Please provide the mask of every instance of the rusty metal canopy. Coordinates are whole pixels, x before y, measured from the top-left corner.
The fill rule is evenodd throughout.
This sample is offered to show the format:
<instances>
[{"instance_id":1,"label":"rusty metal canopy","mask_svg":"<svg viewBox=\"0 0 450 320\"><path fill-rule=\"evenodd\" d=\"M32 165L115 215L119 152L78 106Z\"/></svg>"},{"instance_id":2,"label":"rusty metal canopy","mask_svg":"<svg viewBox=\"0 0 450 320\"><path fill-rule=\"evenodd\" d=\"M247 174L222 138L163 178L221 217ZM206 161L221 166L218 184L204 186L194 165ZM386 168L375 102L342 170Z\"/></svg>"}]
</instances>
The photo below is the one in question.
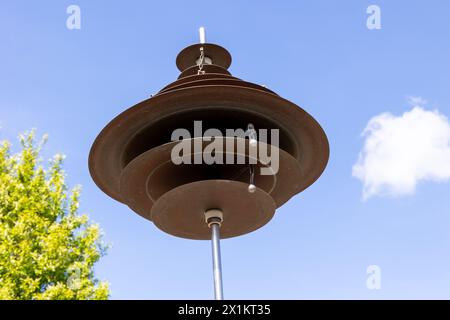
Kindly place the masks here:
<instances>
[{"instance_id":1,"label":"rusty metal canopy","mask_svg":"<svg viewBox=\"0 0 450 320\"><path fill-rule=\"evenodd\" d=\"M205 222L204 211L213 208L220 208L224 217L221 227L221 238L228 238L242 235L258 229L266 224L274 215L276 206L271 196L258 187L254 193L248 193L248 184L229 180L204 180L181 185L166 193L157 200L151 211L151 217L156 226L167 233L180 237L201 240L210 239L211 235L208 226Z\"/></svg>"},{"instance_id":2,"label":"rusty metal canopy","mask_svg":"<svg viewBox=\"0 0 450 320\"><path fill-rule=\"evenodd\" d=\"M176 64L179 70L183 72L185 70L191 67L196 66L196 61L199 57L199 52L200 48L203 48L205 56L212 60L214 64L228 70L229 66L230 67L232 60L230 53L224 48L218 45L209 43L202 44L194 44L183 49L178 55L176 60Z\"/></svg>"},{"instance_id":3,"label":"rusty metal canopy","mask_svg":"<svg viewBox=\"0 0 450 320\"><path fill-rule=\"evenodd\" d=\"M120 183L120 192L129 207L144 218L152 220L150 212L155 202L167 192L179 186L197 181L202 181L218 179L232 181L248 182L249 172L248 160L243 164L234 163L225 165L221 164L202 165L188 164L174 164L171 155L172 148L179 142L170 142L142 153L131 161L122 171ZM281 206L294 195L305 187L302 183L302 171L295 159L283 150L278 150L280 161L278 173L271 175L261 175L259 168L269 166L261 162L259 158L252 157L247 139L228 137L215 137L223 146L223 152L217 152L218 156L232 155L235 160L240 156L255 159L255 185L270 195L277 207ZM227 140L233 140L234 145L239 145L239 140L243 140L245 148L242 152L237 150L231 151L225 151ZM195 155L194 148L195 140L200 140L203 149L209 143L201 138L190 139L192 153L184 155L192 159ZM242 197L248 193L243 193Z\"/></svg>"},{"instance_id":4,"label":"rusty metal canopy","mask_svg":"<svg viewBox=\"0 0 450 320\"><path fill-rule=\"evenodd\" d=\"M241 207L242 219L230 224L227 236L238 235L255 230L254 226L260 227L270 220L272 206L279 207L291 197L307 188L321 175L328 161L329 149L327 137L318 123L306 111L263 86L241 80L231 75L227 69L231 63L231 55L222 47L211 44L197 44L183 49L177 58L177 65L182 72L177 80L163 88L158 94L141 102L118 115L103 129L94 142L89 157L89 169L94 182L109 196L127 205L139 214L155 223L160 229L178 236L197 239L205 238L204 227L198 227L195 219L181 219L179 215L195 216L195 210L203 210L204 203L223 203L223 199L233 200L226 193L237 195L246 179L235 175L244 168L225 164L210 166L206 164L174 166L170 162L170 150L176 143L171 140L171 133L178 128L192 129L194 121L202 121L203 129L215 128L219 130L245 128L251 122L256 129L279 129L280 169L276 176L266 178L256 177L255 183L258 188L256 194L246 194L250 199L235 201L229 211L236 215ZM200 73L198 63L201 48L212 63L203 65ZM258 211L254 201L267 206L266 210ZM185 199L193 199L188 207L181 205ZM191 190L196 190L200 195L194 195ZM185 213L174 211L184 209ZM241 221L251 221L247 225Z\"/></svg>"}]
</instances>

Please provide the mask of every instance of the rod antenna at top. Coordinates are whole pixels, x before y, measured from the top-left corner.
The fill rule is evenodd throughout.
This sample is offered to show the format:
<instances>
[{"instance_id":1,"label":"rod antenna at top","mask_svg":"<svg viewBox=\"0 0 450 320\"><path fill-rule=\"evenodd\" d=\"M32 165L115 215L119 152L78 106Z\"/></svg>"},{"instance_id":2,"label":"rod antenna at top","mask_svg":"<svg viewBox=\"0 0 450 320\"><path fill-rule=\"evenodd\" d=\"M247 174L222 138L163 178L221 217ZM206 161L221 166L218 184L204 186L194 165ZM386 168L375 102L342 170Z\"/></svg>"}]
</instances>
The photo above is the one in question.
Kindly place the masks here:
<instances>
[{"instance_id":1,"label":"rod antenna at top","mask_svg":"<svg viewBox=\"0 0 450 320\"><path fill-rule=\"evenodd\" d=\"M204 27L200 27L199 29L199 33L200 43L203 44L206 42L205 28Z\"/></svg>"}]
</instances>

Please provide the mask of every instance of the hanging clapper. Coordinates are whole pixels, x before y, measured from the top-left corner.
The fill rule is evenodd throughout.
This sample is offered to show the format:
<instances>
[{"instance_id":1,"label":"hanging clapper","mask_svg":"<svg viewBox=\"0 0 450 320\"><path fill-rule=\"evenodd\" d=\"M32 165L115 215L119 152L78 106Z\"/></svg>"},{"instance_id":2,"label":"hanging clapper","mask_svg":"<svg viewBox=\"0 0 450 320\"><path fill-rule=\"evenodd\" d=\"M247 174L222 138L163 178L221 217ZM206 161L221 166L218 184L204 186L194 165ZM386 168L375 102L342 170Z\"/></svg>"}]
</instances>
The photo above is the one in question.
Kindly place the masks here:
<instances>
[{"instance_id":1,"label":"hanging clapper","mask_svg":"<svg viewBox=\"0 0 450 320\"><path fill-rule=\"evenodd\" d=\"M253 124L249 123L247 127L246 134L249 138L249 145L252 149L253 148L257 146L257 134ZM254 164L249 163L249 167L250 179L248 188L248 192L253 193L256 191L256 185L254 184L255 166Z\"/></svg>"}]
</instances>

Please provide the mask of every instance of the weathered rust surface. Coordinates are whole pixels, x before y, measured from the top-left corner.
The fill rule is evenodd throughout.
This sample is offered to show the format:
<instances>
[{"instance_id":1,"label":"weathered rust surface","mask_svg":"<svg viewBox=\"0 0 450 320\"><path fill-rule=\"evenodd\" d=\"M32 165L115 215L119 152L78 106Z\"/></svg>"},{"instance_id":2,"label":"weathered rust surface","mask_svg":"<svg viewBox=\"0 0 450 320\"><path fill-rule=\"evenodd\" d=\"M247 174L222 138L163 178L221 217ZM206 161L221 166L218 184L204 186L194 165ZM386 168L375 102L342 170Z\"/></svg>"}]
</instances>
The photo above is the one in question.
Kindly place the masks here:
<instances>
[{"instance_id":1,"label":"weathered rust surface","mask_svg":"<svg viewBox=\"0 0 450 320\"><path fill-rule=\"evenodd\" d=\"M203 120L205 125L210 122L212 127L245 128L250 121L258 128L276 128L280 130L280 148L292 155L298 162L304 173L302 184L306 187L313 183L323 171L327 163L329 152L328 141L320 125L302 109L288 101L272 94L257 90L230 86L207 86L182 89L158 95L142 102L120 114L105 127L95 141L89 157L89 167L93 179L103 191L115 199L121 201L119 182L122 171L131 160L146 151L170 141L172 131L178 127L191 128L194 120Z\"/></svg>"},{"instance_id":2,"label":"weathered rust surface","mask_svg":"<svg viewBox=\"0 0 450 320\"><path fill-rule=\"evenodd\" d=\"M195 183L206 186L208 181L227 180L230 184L216 183L215 188L229 186L246 181L248 174L243 167L230 165L188 165L176 166L170 163L170 150L177 143L171 141L171 134L175 129L184 128L193 133L193 121L202 121L204 131L210 128L220 129L225 136L225 129L245 129L250 122L257 129L278 129L280 134L280 172L272 178L255 177L261 200L266 204L266 195L271 198L275 207L279 207L290 198L310 186L322 173L326 166L329 155L329 147L326 135L316 120L300 107L262 86L241 80L230 75L227 69L231 63L231 56L224 48L210 44L196 44L183 50L177 57L177 65L182 72L181 77L165 87L156 95L126 110L113 119L100 133L93 144L89 157L89 170L94 181L106 194L127 205L140 215L151 220L153 209L162 198L177 202L174 196L184 198L185 185ZM204 48L205 56L212 58L212 64L203 66L204 74L197 74L198 68L195 63L199 55L200 45ZM172 212L163 215L166 219L173 216ZM215 199L221 193L216 190ZM171 225L166 220L164 226ZM241 177L235 175L242 171Z\"/></svg>"},{"instance_id":3,"label":"weathered rust surface","mask_svg":"<svg viewBox=\"0 0 450 320\"><path fill-rule=\"evenodd\" d=\"M270 221L274 214L276 207L272 197L259 188L253 193L247 192L248 184L229 180L208 180L199 181L183 185L172 190L165 194L156 202L151 211L152 220L158 228L172 235L185 238L203 240L210 239L211 233L205 221L204 212L209 209L221 208L223 215L223 222L221 226L221 238L228 238L242 235L258 229Z\"/></svg>"},{"instance_id":4,"label":"weathered rust surface","mask_svg":"<svg viewBox=\"0 0 450 320\"><path fill-rule=\"evenodd\" d=\"M165 193L181 185L197 181L219 179L223 180L240 181L248 184L250 175L249 168L249 158L255 159L255 178L254 183L272 197L277 207L282 205L303 188L302 181L302 171L296 160L285 151L279 149L280 161L278 173L271 175L261 175L260 167L268 167L267 163L263 165L257 158L253 158L249 150L248 140L244 139L227 137L216 137L215 139L222 141L223 151L217 155L225 157L227 153L232 155L235 160L235 164L220 164L206 165L184 164L175 165L171 160L171 151L176 142L168 143L145 152L131 161L123 170L120 183L120 192L127 205L133 210L145 218L151 220L150 211L154 203ZM245 150L241 153L235 148L234 152L226 151L226 139L233 139L236 147L241 139L245 144ZM194 146L194 139L190 139L192 153L188 155L193 164ZM237 164L237 155L241 155L246 158L245 164ZM211 141L202 141L203 148Z\"/></svg>"},{"instance_id":5,"label":"weathered rust surface","mask_svg":"<svg viewBox=\"0 0 450 320\"><path fill-rule=\"evenodd\" d=\"M205 57L210 58L214 64L226 70L230 67L232 60L230 53L224 48L218 45L209 43L202 44L198 43L199 44L194 44L183 49L178 55L176 59L176 64L179 70L183 71L191 67L196 65L196 61L199 57L200 48L203 48Z\"/></svg>"}]
</instances>

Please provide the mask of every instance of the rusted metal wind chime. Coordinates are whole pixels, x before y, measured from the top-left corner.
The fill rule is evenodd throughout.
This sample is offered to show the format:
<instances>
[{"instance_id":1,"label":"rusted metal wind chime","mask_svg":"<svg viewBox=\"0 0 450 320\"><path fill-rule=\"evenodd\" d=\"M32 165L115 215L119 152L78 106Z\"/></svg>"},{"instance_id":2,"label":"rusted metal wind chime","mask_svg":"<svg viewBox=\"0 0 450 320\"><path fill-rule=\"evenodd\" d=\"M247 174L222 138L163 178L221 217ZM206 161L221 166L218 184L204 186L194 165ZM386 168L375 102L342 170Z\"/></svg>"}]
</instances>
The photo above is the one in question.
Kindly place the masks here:
<instances>
[{"instance_id":1,"label":"rusted metal wind chime","mask_svg":"<svg viewBox=\"0 0 450 320\"><path fill-rule=\"evenodd\" d=\"M329 155L329 145L326 135L318 123L304 110L265 87L236 78L227 70L231 64L231 56L227 50L217 45L205 42L204 29L200 29L200 43L186 47L177 55L176 64L181 73L176 81L172 82L150 98L141 102L119 114L100 132L91 149L89 157L89 168L91 176L100 189L115 200L125 204L138 214L152 222L162 231L178 237L201 240L212 239L215 299L223 299L220 253L220 239L239 236L259 229L271 220L277 208L315 182L325 169ZM245 134L240 136L194 136L183 140L192 152L182 155L185 163L174 163L173 150L181 142L172 140L173 131L180 128L191 128L196 121L201 121L203 128L213 128L225 133L227 129L245 128ZM216 145L224 146L223 151L216 151L214 155L236 160L232 163L195 163L195 158L199 156L199 145L202 151L213 140ZM270 170L271 165L252 149L263 147L277 155L278 169L271 174L261 174L263 169ZM257 129L274 130L279 136L277 146L270 141L261 141L256 133ZM244 146L240 148L226 148L231 144Z\"/></svg>"}]
</instances>

